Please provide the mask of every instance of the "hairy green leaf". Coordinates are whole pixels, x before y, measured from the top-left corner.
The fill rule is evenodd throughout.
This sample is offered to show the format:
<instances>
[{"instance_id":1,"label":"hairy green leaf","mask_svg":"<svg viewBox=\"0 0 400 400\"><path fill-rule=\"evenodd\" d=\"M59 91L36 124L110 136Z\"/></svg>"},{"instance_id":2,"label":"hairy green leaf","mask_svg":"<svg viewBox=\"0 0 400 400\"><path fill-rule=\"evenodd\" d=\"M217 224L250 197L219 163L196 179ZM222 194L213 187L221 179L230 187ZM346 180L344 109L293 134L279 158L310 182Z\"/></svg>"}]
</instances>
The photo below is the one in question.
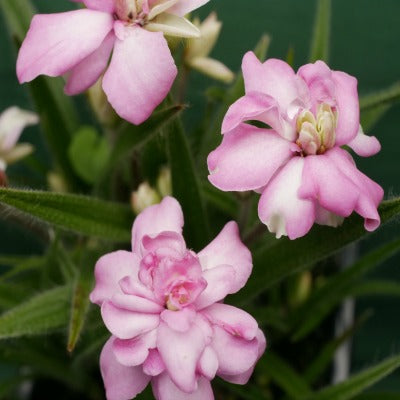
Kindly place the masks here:
<instances>
[{"instance_id":1,"label":"hairy green leaf","mask_svg":"<svg viewBox=\"0 0 400 400\"><path fill-rule=\"evenodd\" d=\"M330 43L331 17L331 0L317 0L317 7L316 16L314 24L314 29L311 47L310 58L310 62L314 62L318 60L329 61Z\"/></svg>"}]
</instances>

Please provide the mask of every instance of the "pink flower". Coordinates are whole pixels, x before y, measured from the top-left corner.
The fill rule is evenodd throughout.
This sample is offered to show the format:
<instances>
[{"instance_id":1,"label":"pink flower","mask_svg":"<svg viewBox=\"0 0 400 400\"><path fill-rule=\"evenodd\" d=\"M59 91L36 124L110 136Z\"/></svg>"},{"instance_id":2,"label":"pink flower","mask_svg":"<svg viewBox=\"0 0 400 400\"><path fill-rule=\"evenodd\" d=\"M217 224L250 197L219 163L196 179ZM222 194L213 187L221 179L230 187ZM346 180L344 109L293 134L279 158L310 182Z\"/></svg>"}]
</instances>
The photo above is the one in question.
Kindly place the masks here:
<instances>
[{"instance_id":1,"label":"pink flower","mask_svg":"<svg viewBox=\"0 0 400 400\"><path fill-rule=\"evenodd\" d=\"M199 37L199 30L183 16L210 0L81 0L89 8L56 14L35 16L20 50L17 62L17 75L21 83L28 82L42 74L52 76L68 75L65 93L72 95L85 91L95 83L106 70L103 79L103 88L112 106L121 117L135 124L139 124L148 118L154 109L167 95L177 74L177 69L163 34L181 37Z\"/></svg>"},{"instance_id":2,"label":"pink flower","mask_svg":"<svg viewBox=\"0 0 400 400\"><path fill-rule=\"evenodd\" d=\"M366 230L372 231L380 225L380 219L377 208L383 197L382 188L358 170L350 154L340 147L346 145L362 156L370 156L381 150L377 138L364 135L359 123L359 106L356 79L343 72L330 70L326 64L321 61L301 67L296 75L289 65L282 61L271 58L263 64L250 52L244 56L242 67L245 83L246 94L231 106L226 115L222 125L223 141L208 157L209 181L223 191L241 191L254 190L261 193L258 210L260 219L277 237L288 235L291 240L305 235L315 222L322 225L336 226L354 211L364 217ZM269 127L256 127L249 121L259 121Z\"/></svg>"},{"instance_id":3,"label":"pink flower","mask_svg":"<svg viewBox=\"0 0 400 400\"><path fill-rule=\"evenodd\" d=\"M133 398L151 382L155 397L159 400L203 400L214 399L210 383L216 374L228 381L240 384L246 383L252 373L255 363L264 351L266 344L264 336L254 319L244 311L222 303L226 295L237 292L244 286L252 270L251 254L240 240L236 223L230 221L210 244L197 254L187 248L182 235L183 217L179 202L167 196L160 204L148 207L135 220L132 231L132 251L119 251L105 255L97 262L95 271L96 285L90 297L91 301L101 306L102 319L112 335L104 347L100 359L101 370L108 400L127 400Z\"/></svg>"}]
</instances>

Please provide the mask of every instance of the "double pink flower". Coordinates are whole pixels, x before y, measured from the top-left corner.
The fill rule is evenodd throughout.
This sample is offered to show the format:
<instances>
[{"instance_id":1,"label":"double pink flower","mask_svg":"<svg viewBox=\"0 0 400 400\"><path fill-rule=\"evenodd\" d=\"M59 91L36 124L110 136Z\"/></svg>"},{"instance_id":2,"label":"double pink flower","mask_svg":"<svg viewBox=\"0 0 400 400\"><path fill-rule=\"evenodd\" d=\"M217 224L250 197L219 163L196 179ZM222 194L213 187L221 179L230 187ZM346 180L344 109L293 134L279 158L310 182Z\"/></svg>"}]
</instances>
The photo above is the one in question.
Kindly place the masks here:
<instances>
[{"instance_id":1,"label":"double pink flower","mask_svg":"<svg viewBox=\"0 0 400 400\"><path fill-rule=\"evenodd\" d=\"M330 70L326 64L321 61L301 67L296 74L290 66L283 61L271 59L262 64L250 51L244 57L242 66L245 83L246 94L230 107L222 125L223 140L221 145L208 156L209 179L212 184L224 191L241 191L254 190L262 194L259 203L258 212L260 218L277 237L287 235L292 239L305 235L315 222L324 225L336 226L354 211L364 217L366 229L372 231L380 225L380 218L376 208L383 198L382 188L358 170L350 154L341 147L347 145L360 156L370 156L380 151L380 145L376 138L364 135L359 122L359 106L356 79L343 72ZM268 125L264 127L256 126L252 121Z\"/></svg>"},{"instance_id":2,"label":"double pink flower","mask_svg":"<svg viewBox=\"0 0 400 400\"><path fill-rule=\"evenodd\" d=\"M21 83L30 81L42 74L52 76L67 75L66 93L70 95L81 93L93 85L105 71L102 85L109 101L117 113L123 118L135 124L139 124L148 118L154 109L167 95L177 74L176 67L164 35L183 37L197 37L201 34L198 29L183 16L210 0L82 0L87 9L48 15L36 15L33 19L28 34L22 45L17 62L17 75Z\"/></svg>"},{"instance_id":3,"label":"double pink flower","mask_svg":"<svg viewBox=\"0 0 400 400\"><path fill-rule=\"evenodd\" d=\"M108 400L127 400L136 396L151 382L155 397L159 400L176 400L180 399L209 400L214 398L210 383L216 374L229 382L244 384L249 378L256 362L266 348L265 338L254 319L244 311L222 303L226 295L237 292L244 286L252 270L251 254L240 240L236 223L231 221L210 244L197 254L187 249L182 235L183 213L176 199L167 196L159 205L148 207L135 220L132 231L132 251L119 251L105 255L97 262L95 271L96 285L91 295L91 301L100 305L103 319L112 336L103 348L100 363Z\"/></svg>"}]
</instances>

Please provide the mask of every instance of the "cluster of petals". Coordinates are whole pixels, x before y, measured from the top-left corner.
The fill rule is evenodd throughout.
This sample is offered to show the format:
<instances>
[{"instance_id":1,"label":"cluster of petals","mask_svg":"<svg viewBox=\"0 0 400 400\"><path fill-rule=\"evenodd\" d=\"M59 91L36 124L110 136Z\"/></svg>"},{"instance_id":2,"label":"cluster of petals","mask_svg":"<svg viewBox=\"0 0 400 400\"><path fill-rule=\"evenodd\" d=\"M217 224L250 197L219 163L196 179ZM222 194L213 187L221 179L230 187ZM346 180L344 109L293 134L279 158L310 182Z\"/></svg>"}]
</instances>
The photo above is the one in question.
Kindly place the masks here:
<instances>
[{"instance_id":1,"label":"cluster of petals","mask_svg":"<svg viewBox=\"0 0 400 400\"><path fill-rule=\"evenodd\" d=\"M177 74L177 69L164 35L183 37L199 37L200 31L183 16L209 1L207 0L81 0L87 8L56 14L36 15L33 19L29 30L20 50L17 62L17 73L20 83L28 82L40 75L57 76L66 75L67 80L65 92L70 95L81 93L96 83L103 74L102 86L111 105L121 117L134 124L140 124L149 117L152 112L167 95Z\"/></svg>"},{"instance_id":2,"label":"cluster of petals","mask_svg":"<svg viewBox=\"0 0 400 400\"><path fill-rule=\"evenodd\" d=\"M182 236L183 216L179 203L173 197L165 197L161 203L147 208L135 220L132 231L132 251L119 251L105 255L97 262L95 270L96 285L90 296L91 301L99 305L104 323L112 335L103 348L100 360L101 370L108 400L127 400L136 396L151 382L154 395L159 400L207 400L214 399L210 381L217 375L230 382L244 384L250 378L256 362L265 349L266 341L254 318L242 310L222 303L226 295L236 292L244 286L252 270L252 261L250 252L240 240L236 223L229 222L214 240L197 254L187 248Z\"/></svg>"},{"instance_id":3,"label":"cluster of petals","mask_svg":"<svg viewBox=\"0 0 400 400\"><path fill-rule=\"evenodd\" d=\"M245 84L245 95L234 103L227 112L222 126L223 142L208 156L209 179L212 184L224 191L241 191L254 190L261 194L258 209L259 217L276 236L288 235L291 240L305 235L315 223L332 226L337 226L354 211L364 218L366 230L372 231L380 225L380 219L377 208L383 197L382 188L358 170L352 157L342 146L347 146L360 156L370 156L381 150L377 138L365 135L360 127L357 80L346 73L332 70L322 61L302 66L297 73L285 62L273 58L262 63L250 52L244 56L242 67Z\"/></svg>"}]
</instances>

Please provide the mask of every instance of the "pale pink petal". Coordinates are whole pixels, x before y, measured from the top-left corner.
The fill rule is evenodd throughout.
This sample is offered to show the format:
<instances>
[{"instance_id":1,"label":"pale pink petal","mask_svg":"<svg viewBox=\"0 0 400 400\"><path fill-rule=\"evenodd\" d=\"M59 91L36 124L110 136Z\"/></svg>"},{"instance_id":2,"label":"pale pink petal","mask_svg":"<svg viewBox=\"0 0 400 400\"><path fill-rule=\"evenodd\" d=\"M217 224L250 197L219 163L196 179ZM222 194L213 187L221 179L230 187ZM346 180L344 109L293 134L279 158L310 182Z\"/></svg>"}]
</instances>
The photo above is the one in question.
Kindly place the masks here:
<instances>
[{"instance_id":1,"label":"pale pink petal","mask_svg":"<svg viewBox=\"0 0 400 400\"><path fill-rule=\"evenodd\" d=\"M361 125L360 125L358 134L354 139L346 144L359 155L363 157L368 157L377 154L381 150L381 146L379 141L375 136L371 136L365 135L362 129Z\"/></svg>"},{"instance_id":2,"label":"pale pink petal","mask_svg":"<svg viewBox=\"0 0 400 400\"><path fill-rule=\"evenodd\" d=\"M97 262L95 268L95 277L96 285L90 295L91 302L101 305L103 301L108 300L116 293L122 293L119 285L119 281L126 276L132 276L137 278L140 260L131 252L121 250L102 256Z\"/></svg>"},{"instance_id":3,"label":"pale pink petal","mask_svg":"<svg viewBox=\"0 0 400 400\"><path fill-rule=\"evenodd\" d=\"M186 245L183 237L180 233L174 232L165 231L155 236L144 236L142 240L143 247L146 251L151 252L157 252L157 254L163 251L168 252L168 255L179 257L184 255L186 251Z\"/></svg>"},{"instance_id":4,"label":"pale pink petal","mask_svg":"<svg viewBox=\"0 0 400 400\"><path fill-rule=\"evenodd\" d=\"M133 339L124 340L116 338L113 342L112 346L113 352L118 362L123 365L130 367L131 366L137 366L143 364L147 358L149 354L149 350L156 347L156 340L157 334L156 329L145 334Z\"/></svg>"},{"instance_id":5,"label":"pale pink petal","mask_svg":"<svg viewBox=\"0 0 400 400\"><path fill-rule=\"evenodd\" d=\"M121 38L121 34L115 33L120 37L116 41L110 65L103 78L103 88L112 106L121 117L134 124L139 124L146 120L167 95L177 74L177 70L166 41L161 32L150 32L138 27L126 27Z\"/></svg>"},{"instance_id":6,"label":"pale pink petal","mask_svg":"<svg viewBox=\"0 0 400 400\"><path fill-rule=\"evenodd\" d=\"M210 382L206 378L200 377L198 379L197 389L190 393L183 392L180 388L176 386L170 378L166 372L153 379L152 382L153 393L156 399L157 400L214 400L214 396L212 390Z\"/></svg>"},{"instance_id":7,"label":"pale pink petal","mask_svg":"<svg viewBox=\"0 0 400 400\"><path fill-rule=\"evenodd\" d=\"M258 331L258 325L256 320L248 313L236 307L220 303L216 303L201 311L202 313L213 325L217 325L223 328L228 332L236 337L240 337L249 340L254 339Z\"/></svg>"},{"instance_id":8,"label":"pale pink petal","mask_svg":"<svg viewBox=\"0 0 400 400\"><path fill-rule=\"evenodd\" d=\"M21 83L31 81L39 75L59 76L69 71L97 49L111 30L113 26L113 19L112 15L97 11L84 9L57 14L37 15L33 17L30 28L19 52L17 63L17 75Z\"/></svg>"},{"instance_id":9,"label":"pale pink petal","mask_svg":"<svg viewBox=\"0 0 400 400\"><path fill-rule=\"evenodd\" d=\"M250 252L246 246L241 241L239 233L239 229L236 222L232 221L227 223L215 239L201 251L198 254L203 270L210 270L220 265L229 265L233 267L235 271L235 280L234 285L231 286L230 293L235 293L245 285L252 271L252 257Z\"/></svg>"},{"instance_id":10,"label":"pale pink petal","mask_svg":"<svg viewBox=\"0 0 400 400\"><path fill-rule=\"evenodd\" d=\"M374 230L380 225L380 217L376 209L383 197L383 191L381 187L359 171L357 169L351 157L346 151L339 148L334 148L323 155L306 157L303 175L303 182L299 195L304 198L309 198L317 200L323 208L336 214L345 217L349 216L354 210L365 218L365 228L368 230Z\"/></svg>"},{"instance_id":11,"label":"pale pink petal","mask_svg":"<svg viewBox=\"0 0 400 400\"><path fill-rule=\"evenodd\" d=\"M236 287L236 273L234 268L229 265L220 265L203 272L203 278L207 281L207 285L205 289L196 300L194 303L196 309L200 310L216 302L223 300L228 294L232 293L232 288Z\"/></svg>"},{"instance_id":12,"label":"pale pink petal","mask_svg":"<svg viewBox=\"0 0 400 400\"><path fill-rule=\"evenodd\" d=\"M211 346L207 346L204 350L199 361L198 366L198 372L205 377L210 380L214 379L218 369L218 358L215 352Z\"/></svg>"},{"instance_id":13,"label":"pale pink petal","mask_svg":"<svg viewBox=\"0 0 400 400\"><path fill-rule=\"evenodd\" d=\"M196 317L196 313L191 307L187 307L178 311L164 310L160 316L162 320L167 324L169 328L178 332L187 332L193 324Z\"/></svg>"},{"instance_id":14,"label":"pale pink petal","mask_svg":"<svg viewBox=\"0 0 400 400\"><path fill-rule=\"evenodd\" d=\"M174 14L179 16L183 16L195 10L200 7L209 2L209 0L179 0L177 4L176 4L168 10L168 13Z\"/></svg>"},{"instance_id":15,"label":"pale pink petal","mask_svg":"<svg viewBox=\"0 0 400 400\"><path fill-rule=\"evenodd\" d=\"M315 219L315 209L313 201L303 199L298 196L298 191L302 183L302 174L304 162L304 158L300 157L293 157L279 172L267 186L263 192L258 205L258 212L260 220L267 226L270 231L275 233L277 238L287 234L291 240L305 235L311 228Z\"/></svg>"},{"instance_id":16,"label":"pale pink petal","mask_svg":"<svg viewBox=\"0 0 400 400\"><path fill-rule=\"evenodd\" d=\"M154 293L148 288L139 281L137 276L127 276L119 282L119 284L123 292L123 293L137 296L152 300L155 300Z\"/></svg>"},{"instance_id":17,"label":"pale pink petal","mask_svg":"<svg viewBox=\"0 0 400 400\"><path fill-rule=\"evenodd\" d=\"M164 310L164 307L154 301L140 296L127 294L116 293L112 296L111 300L114 305L118 307L126 310L144 313L148 313L152 314L155 313L159 313Z\"/></svg>"},{"instance_id":18,"label":"pale pink petal","mask_svg":"<svg viewBox=\"0 0 400 400\"><path fill-rule=\"evenodd\" d=\"M275 99L270 96L260 92L249 92L230 106L224 118L222 125L222 134L225 134L235 129L243 122L253 120L263 122L269 126L281 136L289 140L294 140L296 135L295 125L293 121L289 120L286 116L282 114L280 109Z\"/></svg>"},{"instance_id":19,"label":"pale pink petal","mask_svg":"<svg viewBox=\"0 0 400 400\"><path fill-rule=\"evenodd\" d=\"M90 9L102 11L110 13L114 13L115 9L115 0L72 0L75 1L79 1L83 2L86 6L86 7Z\"/></svg>"},{"instance_id":20,"label":"pale pink petal","mask_svg":"<svg viewBox=\"0 0 400 400\"><path fill-rule=\"evenodd\" d=\"M173 382L182 390L186 392L193 392L196 388L196 367L202 353L206 345L206 340L202 329L195 323L185 332L179 332L170 328L166 323L161 322L158 330L157 347L165 365L169 375Z\"/></svg>"},{"instance_id":21,"label":"pale pink petal","mask_svg":"<svg viewBox=\"0 0 400 400\"><path fill-rule=\"evenodd\" d=\"M102 303L101 312L104 323L109 331L118 338L123 339L130 339L142 334L150 331L159 325L159 314L149 314L134 312L120 308L119 308L108 301Z\"/></svg>"},{"instance_id":22,"label":"pale pink petal","mask_svg":"<svg viewBox=\"0 0 400 400\"><path fill-rule=\"evenodd\" d=\"M100 77L107 66L112 49L114 45L115 37L112 31L107 36L98 49L97 49L74 67L73 67L68 76L67 82L64 90L67 95L74 95L83 92L92 86Z\"/></svg>"},{"instance_id":23,"label":"pale pink petal","mask_svg":"<svg viewBox=\"0 0 400 400\"><path fill-rule=\"evenodd\" d=\"M149 349L149 354L143 365L143 372L148 375L152 376L156 376L164 372L165 368L164 362L162 360L157 349Z\"/></svg>"},{"instance_id":24,"label":"pale pink petal","mask_svg":"<svg viewBox=\"0 0 400 400\"><path fill-rule=\"evenodd\" d=\"M100 358L100 367L106 391L107 400L130 400L145 389L151 378L143 373L141 367L127 367L120 364L116 359L112 349L113 336L111 337L104 346Z\"/></svg>"},{"instance_id":25,"label":"pale pink petal","mask_svg":"<svg viewBox=\"0 0 400 400\"><path fill-rule=\"evenodd\" d=\"M141 253L142 239L145 235L155 236L164 231L176 232L181 235L184 221L181 207L177 200L171 197L165 197L160 204L154 205L147 208L137 216L134 222L132 230L132 248L134 253L139 254Z\"/></svg>"},{"instance_id":26,"label":"pale pink petal","mask_svg":"<svg viewBox=\"0 0 400 400\"><path fill-rule=\"evenodd\" d=\"M252 340L248 340L232 335L222 328L218 326L214 326L214 335L212 343L212 347L217 355L219 364L218 375L236 375L244 373L254 366L258 357L258 341L256 337Z\"/></svg>"},{"instance_id":27,"label":"pale pink petal","mask_svg":"<svg viewBox=\"0 0 400 400\"><path fill-rule=\"evenodd\" d=\"M286 62L276 59L269 59L263 63L260 62L253 52L249 52L243 57L242 68L245 84L246 94L254 91L261 92L270 96L277 101L283 113L294 116L291 110L292 104L296 103L301 104L306 108L309 104L309 93L302 79L298 77L290 66Z\"/></svg>"},{"instance_id":28,"label":"pale pink petal","mask_svg":"<svg viewBox=\"0 0 400 400\"><path fill-rule=\"evenodd\" d=\"M207 161L210 174L208 178L212 184L222 190L239 191L255 190L266 185L278 168L288 160L293 155L292 148L292 143L282 138L272 130L261 129L247 124L241 124L236 128L223 136L223 140L220 146L215 150L209 154Z\"/></svg>"}]
</instances>

